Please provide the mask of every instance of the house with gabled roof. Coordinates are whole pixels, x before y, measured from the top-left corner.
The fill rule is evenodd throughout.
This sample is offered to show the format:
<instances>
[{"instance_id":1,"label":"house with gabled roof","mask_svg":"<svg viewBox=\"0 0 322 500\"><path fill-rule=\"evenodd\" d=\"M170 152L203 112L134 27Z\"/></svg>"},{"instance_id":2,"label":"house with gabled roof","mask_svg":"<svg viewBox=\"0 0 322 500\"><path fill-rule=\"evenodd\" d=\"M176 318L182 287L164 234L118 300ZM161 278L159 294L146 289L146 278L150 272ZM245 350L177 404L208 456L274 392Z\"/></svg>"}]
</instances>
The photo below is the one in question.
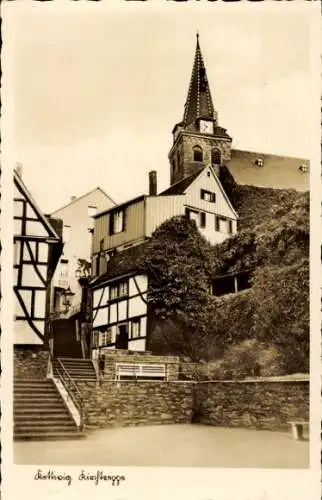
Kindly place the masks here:
<instances>
[{"instance_id":1,"label":"house with gabled roof","mask_svg":"<svg viewBox=\"0 0 322 500\"><path fill-rule=\"evenodd\" d=\"M53 337L53 352L55 356L74 357L85 358L88 354L88 320L85 313L87 300L87 281L91 274L91 261L93 218L97 213L115 206L114 201L101 187L97 187L79 197L73 196L67 204L51 213L51 217L61 219L63 226L63 232L62 236L64 247L51 283L51 290L50 313Z\"/></svg>"},{"instance_id":2,"label":"house with gabled roof","mask_svg":"<svg viewBox=\"0 0 322 500\"><path fill-rule=\"evenodd\" d=\"M144 243L150 239L154 230L167 220L175 216L184 216L194 220L201 234L212 244L221 243L238 231L238 214L222 181L223 172L227 171L236 184L263 188L304 191L308 189L309 173L309 164L307 160L232 149L232 139L225 128L219 124L218 115L213 102L198 35L190 83L182 120L175 125L172 131L173 142L169 152L170 174L170 187L157 194L157 172L152 170L149 175L149 194L140 196L97 214L94 219L92 254L92 279L90 285L92 289L92 345L94 358L103 349L121 349L137 351L145 351L148 347L148 307L147 300L149 277L141 273L136 265L145 247Z\"/></svg>"},{"instance_id":3,"label":"house with gabled roof","mask_svg":"<svg viewBox=\"0 0 322 500\"><path fill-rule=\"evenodd\" d=\"M50 283L61 254L63 245L60 233L60 226L59 221L50 219L43 214L18 172L14 171L14 286L15 304L14 337L13 341L15 348L23 348L44 347L48 341L48 333L46 329L46 320L48 312L48 296Z\"/></svg>"}]
</instances>

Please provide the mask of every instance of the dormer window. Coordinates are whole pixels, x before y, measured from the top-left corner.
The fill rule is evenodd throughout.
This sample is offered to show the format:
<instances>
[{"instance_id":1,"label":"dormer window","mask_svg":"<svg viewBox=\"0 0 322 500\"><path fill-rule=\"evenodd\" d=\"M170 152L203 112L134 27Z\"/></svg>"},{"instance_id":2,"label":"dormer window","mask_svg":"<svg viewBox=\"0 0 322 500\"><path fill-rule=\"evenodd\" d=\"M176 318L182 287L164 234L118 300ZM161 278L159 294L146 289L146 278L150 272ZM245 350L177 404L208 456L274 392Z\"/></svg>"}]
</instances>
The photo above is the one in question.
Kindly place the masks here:
<instances>
[{"instance_id":1,"label":"dormer window","mask_svg":"<svg viewBox=\"0 0 322 500\"><path fill-rule=\"evenodd\" d=\"M193 160L198 162L202 162L203 160L203 151L201 147L199 146L195 146L193 149Z\"/></svg>"},{"instance_id":2,"label":"dormer window","mask_svg":"<svg viewBox=\"0 0 322 500\"><path fill-rule=\"evenodd\" d=\"M306 164L302 164L299 166L299 170L303 173L309 172L308 171L308 166Z\"/></svg>"},{"instance_id":3,"label":"dormer window","mask_svg":"<svg viewBox=\"0 0 322 500\"><path fill-rule=\"evenodd\" d=\"M217 148L213 148L211 152L211 159L212 165L220 165L221 163L221 151Z\"/></svg>"},{"instance_id":4,"label":"dormer window","mask_svg":"<svg viewBox=\"0 0 322 500\"><path fill-rule=\"evenodd\" d=\"M264 163L264 160L261 158L257 158L254 163L255 163L255 165L259 167L263 167Z\"/></svg>"}]
</instances>

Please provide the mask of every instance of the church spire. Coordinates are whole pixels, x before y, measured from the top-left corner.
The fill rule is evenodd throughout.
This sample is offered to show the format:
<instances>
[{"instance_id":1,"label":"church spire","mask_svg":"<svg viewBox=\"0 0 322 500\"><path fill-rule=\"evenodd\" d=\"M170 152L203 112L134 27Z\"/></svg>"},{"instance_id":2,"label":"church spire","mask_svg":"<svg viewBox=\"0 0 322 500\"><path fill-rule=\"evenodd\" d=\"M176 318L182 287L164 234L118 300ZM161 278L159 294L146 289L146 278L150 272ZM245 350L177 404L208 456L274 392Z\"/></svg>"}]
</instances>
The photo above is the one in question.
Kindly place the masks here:
<instances>
[{"instance_id":1,"label":"church spire","mask_svg":"<svg viewBox=\"0 0 322 500\"><path fill-rule=\"evenodd\" d=\"M215 113L210 90L205 67L199 43L199 34L197 31L196 49L190 84L184 112L183 122L185 126L189 125L195 122L197 118L215 118Z\"/></svg>"}]
</instances>

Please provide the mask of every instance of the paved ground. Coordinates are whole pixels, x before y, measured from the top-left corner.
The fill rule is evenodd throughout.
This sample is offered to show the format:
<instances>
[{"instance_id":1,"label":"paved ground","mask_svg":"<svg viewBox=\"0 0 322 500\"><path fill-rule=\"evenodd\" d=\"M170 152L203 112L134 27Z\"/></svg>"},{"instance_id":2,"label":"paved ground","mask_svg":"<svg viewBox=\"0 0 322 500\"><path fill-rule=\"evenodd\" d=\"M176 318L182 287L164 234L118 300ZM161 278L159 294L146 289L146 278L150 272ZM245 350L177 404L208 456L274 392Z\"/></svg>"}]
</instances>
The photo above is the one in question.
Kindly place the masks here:
<instances>
[{"instance_id":1,"label":"paved ground","mask_svg":"<svg viewBox=\"0 0 322 500\"><path fill-rule=\"evenodd\" d=\"M309 441L294 441L290 433L241 429L232 429L198 425L167 425L165 426L131 427L90 431L87 438L80 440L60 441L14 442L14 459L16 464L43 465L100 465L123 466L171 466L243 468L307 468L309 464Z\"/></svg>"}]
</instances>

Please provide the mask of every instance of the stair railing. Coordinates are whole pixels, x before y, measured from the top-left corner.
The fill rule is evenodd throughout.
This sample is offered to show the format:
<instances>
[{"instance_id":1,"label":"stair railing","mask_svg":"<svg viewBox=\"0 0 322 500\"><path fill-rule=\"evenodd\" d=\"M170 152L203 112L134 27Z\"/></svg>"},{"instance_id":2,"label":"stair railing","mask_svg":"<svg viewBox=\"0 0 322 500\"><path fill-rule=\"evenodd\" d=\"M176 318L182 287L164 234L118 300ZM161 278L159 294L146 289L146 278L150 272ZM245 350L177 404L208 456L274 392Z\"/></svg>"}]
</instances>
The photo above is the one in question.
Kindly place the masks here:
<instances>
[{"instance_id":1,"label":"stair railing","mask_svg":"<svg viewBox=\"0 0 322 500\"><path fill-rule=\"evenodd\" d=\"M80 430L82 431L84 427L84 419L85 415L84 406L84 400L82 395L77 385L71 377L68 372L59 358L57 358L54 360L58 363L55 364L54 372L58 375L59 379L63 385L68 395L71 399L79 412L80 418Z\"/></svg>"}]
</instances>

